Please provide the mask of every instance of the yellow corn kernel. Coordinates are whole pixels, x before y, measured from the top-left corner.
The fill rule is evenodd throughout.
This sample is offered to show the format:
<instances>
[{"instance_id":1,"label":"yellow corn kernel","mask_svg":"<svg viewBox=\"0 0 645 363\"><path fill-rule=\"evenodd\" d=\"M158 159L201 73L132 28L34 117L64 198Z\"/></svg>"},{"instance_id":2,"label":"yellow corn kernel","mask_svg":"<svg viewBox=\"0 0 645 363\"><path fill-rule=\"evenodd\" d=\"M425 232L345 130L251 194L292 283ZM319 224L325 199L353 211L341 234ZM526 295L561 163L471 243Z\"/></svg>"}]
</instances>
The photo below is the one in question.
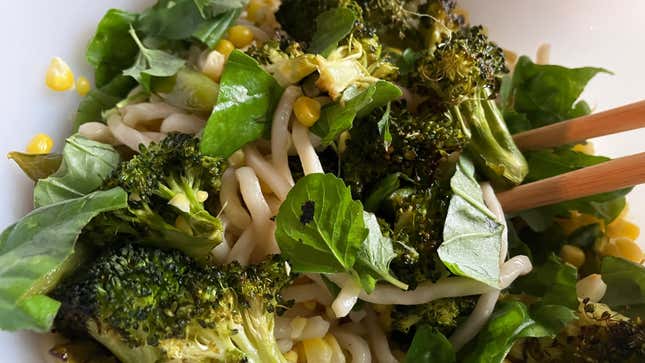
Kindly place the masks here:
<instances>
[{"instance_id":1,"label":"yellow corn kernel","mask_svg":"<svg viewBox=\"0 0 645 363\"><path fill-rule=\"evenodd\" d=\"M230 54L235 48L235 47L231 41L225 39L221 39L216 45L214 49L226 57L228 57Z\"/></svg>"},{"instance_id":2,"label":"yellow corn kernel","mask_svg":"<svg viewBox=\"0 0 645 363\"><path fill-rule=\"evenodd\" d=\"M45 134L39 133L32 138L28 144L26 148L27 153L32 154L45 154L49 153L52 149L54 145L52 138Z\"/></svg>"},{"instance_id":3,"label":"yellow corn kernel","mask_svg":"<svg viewBox=\"0 0 645 363\"><path fill-rule=\"evenodd\" d=\"M294 113L298 121L303 125L309 127L313 126L319 119L321 111L321 106L319 102L314 99L304 96L300 96L295 100L293 107Z\"/></svg>"},{"instance_id":4,"label":"yellow corn kernel","mask_svg":"<svg viewBox=\"0 0 645 363\"><path fill-rule=\"evenodd\" d=\"M252 31L248 27L241 25L235 25L229 29L228 34L228 39L235 47L239 48L243 48L251 44L254 38Z\"/></svg>"},{"instance_id":5,"label":"yellow corn kernel","mask_svg":"<svg viewBox=\"0 0 645 363\"><path fill-rule=\"evenodd\" d=\"M618 238L613 241L614 246L615 244L617 254L616 257L621 257L625 259L636 263L640 263L643 259L643 253L639 245L632 240L624 238Z\"/></svg>"},{"instance_id":6,"label":"yellow corn kernel","mask_svg":"<svg viewBox=\"0 0 645 363\"><path fill-rule=\"evenodd\" d=\"M635 224L631 222L621 218L615 220L607 226L607 230L606 234L611 238L616 238L623 237L632 240L636 240L640 233L640 228Z\"/></svg>"},{"instance_id":7,"label":"yellow corn kernel","mask_svg":"<svg viewBox=\"0 0 645 363\"><path fill-rule=\"evenodd\" d=\"M77 78L76 85L76 89L77 93L81 96L85 96L90 92L91 88L91 84L89 80L85 77L81 76Z\"/></svg>"},{"instance_id":8,"label":"yellow corn kernel","mask_svg":"<svg viewBox=\"0 0 645 363\"><path fill-rule=\"evenodd\" d=\"M585 254L583 250L578 247L573 245L566 244L561 247L560 253L560 257L566 262L578 268L584 264L585 260Z\"/></svg>"},{"instance_id":9,"label":"yellow corn kernel","mask_svg":"<svg viewBox=\"0 0 645 363\"><path fill-rule=\"evenodd\" d=\"M583 214L576 212L572 212L570 218L565 218L557 220L566 235L570 234L579 228L587 225L597 223L604 227L604 224L602 220L593 216L587 214Z\"/></svg>"},{"instance_id":10,"label":"yellow corn kernel","mask_svg":"<svg viewBox=\"0 0 645 363\"><path fill-rule=\"evenodd\" d=\"M298 361L298 353L296 353L296 352L292 350L284 354L284 358L290 363L297 363Z\"/></svg>"},{"instance_id":11,"label":"yellow corn kernel","mask_svg":"<svg viewBox=\"0 0 645 363\"><path fill-rule=\"evenodd\" d=\"M331 334L327 334L323 339L327 344L332 352L332 356L331 361L334 362L345 362L346 360L343 351L335 337Z\"/></svg>"},{"instance_id":12,"label":"yellow corn kernel","mask_svg":"<svg viewBox=\"0 0 645 363\"><path fill-rule=\"evenodd\" d=\"M268 13L269 9L265 1L261 0L251 0L249 4L246 9L247 13L247 19L255 23L260 23L264 20Z\"/></svg>"},{"instance_id":13,"label":"yellow corn kernel","mask_svg":"<svg viewBox=\"0 0 645 363\"><path fill-rule=\"evenodd\" d=\"M74 86L74 76L72 71L68 65L59 57L52 58L52 60L46 74L46 83L49 88L55 91L66 91L72 89Z\"/></svg>"},{"instance_id":14,"label":"yellow corn kernel","mask_svg":"<svg viewBox=\"0 0 645 363\"><path fill-rule=\"evenodd\" d=\"M589 142L585 142L587 143L580 144L576 144L572 149L572 150L589 155L594 155L595 151L593 144Z\"/></svg>"},{"instance_id":15,"label":"yellow corn kernel","mask_svg":"<svg viewBox=\"0 0 645 363\"><path fill-rule=\"evenodd\" d=\"M332 351L327 343L323 339L319 338L313 339L307 339L302 342L307 362L326 363L332 363Z\"/></svg>"}]
</instances>

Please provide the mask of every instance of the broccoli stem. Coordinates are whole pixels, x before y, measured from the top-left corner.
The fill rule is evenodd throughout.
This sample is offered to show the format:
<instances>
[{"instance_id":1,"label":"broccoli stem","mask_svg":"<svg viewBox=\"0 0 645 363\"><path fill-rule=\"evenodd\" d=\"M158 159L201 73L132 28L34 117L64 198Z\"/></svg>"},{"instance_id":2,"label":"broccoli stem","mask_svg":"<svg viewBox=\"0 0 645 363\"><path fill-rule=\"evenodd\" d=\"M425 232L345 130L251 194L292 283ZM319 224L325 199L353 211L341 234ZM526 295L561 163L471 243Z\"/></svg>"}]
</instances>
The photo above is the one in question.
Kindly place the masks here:
<instances>
[{"instance_id":1,"label":"broccoli stem","mask_svg":"<svg viewBox=\"0 0 645 363\"><path fill-rule=\"evenodd\" d=\"M510 133L507 128L502 115L494 100L489 100L486 90L480 90L476 98L466 100L455 106L450 107L450 116L463 127L464 133L471 139L466 149L471 155L480 171L497 187L511 187L521 184L528 172L528 165L524 157L515 144Z\"/></svg>"}]
</instances>

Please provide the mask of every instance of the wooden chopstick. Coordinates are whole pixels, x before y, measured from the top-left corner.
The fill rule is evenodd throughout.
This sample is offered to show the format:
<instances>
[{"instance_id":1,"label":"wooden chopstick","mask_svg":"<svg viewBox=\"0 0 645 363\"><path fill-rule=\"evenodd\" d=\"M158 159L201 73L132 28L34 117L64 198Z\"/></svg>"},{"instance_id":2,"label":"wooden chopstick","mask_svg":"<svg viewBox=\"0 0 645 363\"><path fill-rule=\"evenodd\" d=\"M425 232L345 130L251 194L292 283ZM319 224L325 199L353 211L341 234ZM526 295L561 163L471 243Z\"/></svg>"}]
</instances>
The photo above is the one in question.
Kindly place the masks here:
<instances>
[{"instance_id":1,"label":"wooden chopstick","mask_svg":"<svg viewBox=\"0 0 645 363\"><path fill-rule=\"evenodd\" d=\"M641 101L635 103L598 113L554 124L514 135L514 140L517 146L522 150L533 150L552 147L580 142L592 138L632 130L645 127L645 101Z\"/></svg>"},{"instance_id":2,"label":"wooden chopstick","mask_svg":"<svg viewBox=\"0 0 645 363\"><path fill-rule=\"evenodd\" d=\"M599 164L531 183L525 184L497 194L505 213L511 213L566 201L634 186L645 182L645 152L616 159Z\"/></svg>"}]
</instances>

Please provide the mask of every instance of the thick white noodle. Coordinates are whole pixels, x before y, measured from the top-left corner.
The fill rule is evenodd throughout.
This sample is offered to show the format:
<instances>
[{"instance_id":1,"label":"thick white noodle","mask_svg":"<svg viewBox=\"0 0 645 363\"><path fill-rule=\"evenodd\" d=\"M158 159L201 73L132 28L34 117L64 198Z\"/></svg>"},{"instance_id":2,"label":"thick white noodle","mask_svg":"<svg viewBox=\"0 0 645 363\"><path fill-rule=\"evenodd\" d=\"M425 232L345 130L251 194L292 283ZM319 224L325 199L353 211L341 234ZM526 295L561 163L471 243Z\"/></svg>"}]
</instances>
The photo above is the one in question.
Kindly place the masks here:
<instances>
[{"instance_id":1,"label":"thick white noodle","mask_svg":"<svg viewBox=\"0 0 645 363\"><path fill-rule=\"evenodd\" d=\"M282 354L286 353L293 349L294 342L290 339L277 339L278 350L279 349Z\"/></svg>"},{"instance_id":2,"label":"thick white noodle","mask_svg":"<svg viewBox=\"0 0 645 363\"><path fill-rule=\"evenodd\" d=\"M369 342L372 350L378 363L399 363L392 353L386 336L377 319L376 314L369 307L366 312L365 323L368 333Z\"/></svg>"},{"instance_id":3,"label":"thick white noodle","mask_svg":"<svg viewBox=\"0 0 645 363\"><path fill-rule=\"evenodd\" d=\"M500 265L505 261L507 256L508 250L508 231L504 212L500 203L496 196L495 192L492 187L490 183L486 182L481 184L483 198L486 205L492 213L496 216L498 221L503 225L503 231L500 252Z\"/></svg>"},{"instance_id":4,"label":"thick white noodle","mask_svg":"<svg viewBox=\"0 0 645 363\"><path fill-rule=\"evenodd\" d=\"M175 113L165 118L161 124L160 128L160 132L164 133L177 132L188 134L196 134L202 130L206 126L206 121L203 119L194 115L191 115L179 113Z\"/></svg>"},{"instance_id":5,"label":"thick white noodle","mask_svg":"<svg viewBox=\"0 0 645 363\"><path fill-rule=\"evenodd\" d=\"M164 119L173 114L178 113L182 113L182 111L175 107L169 105L163 102L155 102L153 103L150 102L146 103L142 103L125 106L120 111L123 116L123 123L131 127L136 127L140 125L147 125L154 124L160 120Z\"/></svg>"},{"instance_id":6,"label":"thick white noodle","mask_svg":"<svg viewBox=\"0 0 645 363\"><path fill-rule=\"evenodd\" d=\"M273 216L277 215L279 211L279 209L281 205L281 201L276 197L272 194L268 195L265 195L265 198L271 210Z\"/></svg>"},{"instance_id":7,"label":"thick white noodle","mask_svg":"<svg viewBox=\"0 0 645 363\"><path fill-rule=\"evenodd\" d=\"M300 341L310 339L323 338L328 332L331 324L320 316L314 316L306 319L306 323L303 329L297 332L297 334L291 334L291 339L295 341Z\"/></svg>"},{"instance_id":8,"label":"thick white noodle","mask_svg":"<svg viewBox=\"0 0 645 363\"><path fill-rule=\"evenodd\" d=\"M159 132L149 131L141 131L141 133L147 137L153 142L157 143L163 140L167 135L167 134Z\"/></svg>"},{"instance_id":9,"label":"thick white noodle","mask_svg":"<svg viewBox=\"0 0 645 363\"><path fill-rule=\"evenodd\" d=\"M225 261L226 264L236 261L244 266L249 264L251 254L254 248L254 241L255 237L254 235L252 226L251 226L245 230L232 247L230 252Z\"/></svg>"},{"instance_id":10,"label":"thick white noodle","mask_svg":"<svg viewBox=\"0 0 645 363\"><path fill-rule=\"evenodd\" d=\"M224 173L222 177L222 184L219 197L224 213L233 225L240 230L246 229L251 224L251 218L246 209L242 206L239 194L239 185L236 177L234 168L228 168Z\"/></svg>"},{"instance_id":11,"label":"thick white noodle","mask_svg":"<svg viewBox=\"0 0 645 363\"><path fill-rule=\"evenodd\" d=\"M309 129L298 122L294 122L292 125L292 134L293 142L298 153L305 175L316 173L324 173L321 163L309 136Z\"/></svg>"},{"instance_id":12,"label":"thick white noodle","mask_svg":"<svg viewBox=\"0 0 645 363\"><path fill-rule=\"evenodd\" d=\"M198 60L198 66L202 73L203 73L216 82L219 82L222 73L226 62L226 56L225 56L216 50L205 50L200 56Z\"/></svg>"},{"instance_id":13,"label":"thick white noodle","mask_svg":"<svg viewBox=\"0 0 645 363\"><path fill-rule=\"evenodd\" d=\"M357 302L362 290L361 286L350 276L343 274L343 281L340 283L341 289L337 296L332 303L331 308L337 318L345 317L349 314L354 306Z\"/></svg>"},{"instance_id":14,"label":"thick white noodle","mask_svg":"<svg viewBox=\"0 0 645 363\"><path fill-rule=\"evenodd\" d=\"M331 332L336 338L340 346L344 349L349 352L352 358L351 363L372 363L372 355L368 343L363 338L344 329L335 329Z\"/></svg>"},{"instance_id":15,"label":"thick white noodle","mask_svg":"<svg viewBox=\"0 0 645 363\"><path fill-rule=\"evenodd\" d=\"M275 320L274 329L274 337L279 340L284 339L290 339L291 333L291 322L292 318L290 318L283 316L276 316Z\"/></svg>"},{"instance_id":16,"label":"thick white noodle","mask_svg":"<svg viewBox=\"0 0 645 363\"><path fill-rule=\"evenodd\" d=\"M318 285L317 283L309 283L289 286L283 290L281 294L286 301L292 300L296 303L311 301L315 301L325 306L329 306L332 302L333 298L327 289Z\"/></svg>"},{"instance_id":17,"label":"thick white noodle","mask_svg":"<svg viewBox=\"0 0 645 363\"><path fill-rule=\"evenodd\" d=\"M117 112L108 117L107 124L113 136L121 143L138 152L139 150L139 145L149 145L152 141L152 139L133 128L128 126L123 123L121 117Z\"/></svg>"},{"instance_id":18,"label":"thick white noodle","mask_svg":"<svg viewBox=\"0 0 645 363\"><path fill-rule=\"evenodd\" d=\"M241 167L235 171L239 184L242 197L251 215L252 221L260 221L269 220L271 217L271 211L265 199L260 186L259 180L253 168L249 167Z\"/></svg>"},{"instance_id":19,"label":"thick white noodle","mask_svg":"<svg viewBox=\"0 0 645 363\"><path fill-rule=\"evenodd\" d=\"M293 105L295 101L302 93L300 87L294 86L289 86L283 93L274 113L273 122L271 128L271 155L273 165L283 178L288 181L291 186L295 185L292 177L288 162L288 152L291 140L291 136L288 129L293 109Z\"/></svg>"},{"instance_id":20,"label":"thick white noodle","mask_svg":"<svg viewBox=\"0 0 645 363\"><path fill-rule=\"evenodd\" d=\"M121 144L112 134L108 126L100 122L87 122L89 123L82 124L79 128L79 134L82 136L95 141L104 143L112 145L116 145Z\"/></svg>"},{"instance_id":21,"label":"thick white noodle","mask_svg":"<svg viewBox=\"0 0 645 363\"><path fill-rule=\"evenodd\" d=\"M275 169L272 164L267 161L258 151L253 145L248 145L243 148L247 165L253 168L256 173L282 202L286 197L291 188L291 186Z\"/></svg>"},{"instance_id":22,"label":"thick white noodle","mask_svg":"<svg viewBox=\"0 0 645 363\"><path fill-rule=\"evenodd\" d=\"M503 264L500 273L500 287L502 290L508 288L512 282L520 276L528 274L532 269L532 264L528 257L523 255L518 255L510 259Z\"/></svg>"}]
</instances>

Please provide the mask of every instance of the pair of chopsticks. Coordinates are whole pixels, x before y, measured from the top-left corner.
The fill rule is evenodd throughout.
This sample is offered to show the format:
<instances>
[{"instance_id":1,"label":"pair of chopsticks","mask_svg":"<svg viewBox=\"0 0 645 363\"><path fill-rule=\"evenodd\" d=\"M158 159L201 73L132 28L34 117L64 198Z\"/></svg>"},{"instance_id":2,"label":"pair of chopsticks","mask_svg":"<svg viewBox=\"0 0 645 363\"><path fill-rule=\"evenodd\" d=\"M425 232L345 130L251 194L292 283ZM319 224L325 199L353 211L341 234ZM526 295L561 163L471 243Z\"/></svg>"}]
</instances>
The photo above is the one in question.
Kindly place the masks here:
<instances>
[{"instance_id":1,"label":"pair of chopsticks","mask_svg":"<svg viewBox=\"0 0 645 363\"><path fill-rule=\"evenodd\" d=\"M599 164L531 183L525 184L497 194L499 200L505 212L510 213L612 191L634 186L645 182L645 152L615 159ZM514 135L514 141L521 150L535 150L580 142L592 138L641 128L645 127L645 101L638 102L603 112L565 121Z\"/></svg>"}]
</instances>

